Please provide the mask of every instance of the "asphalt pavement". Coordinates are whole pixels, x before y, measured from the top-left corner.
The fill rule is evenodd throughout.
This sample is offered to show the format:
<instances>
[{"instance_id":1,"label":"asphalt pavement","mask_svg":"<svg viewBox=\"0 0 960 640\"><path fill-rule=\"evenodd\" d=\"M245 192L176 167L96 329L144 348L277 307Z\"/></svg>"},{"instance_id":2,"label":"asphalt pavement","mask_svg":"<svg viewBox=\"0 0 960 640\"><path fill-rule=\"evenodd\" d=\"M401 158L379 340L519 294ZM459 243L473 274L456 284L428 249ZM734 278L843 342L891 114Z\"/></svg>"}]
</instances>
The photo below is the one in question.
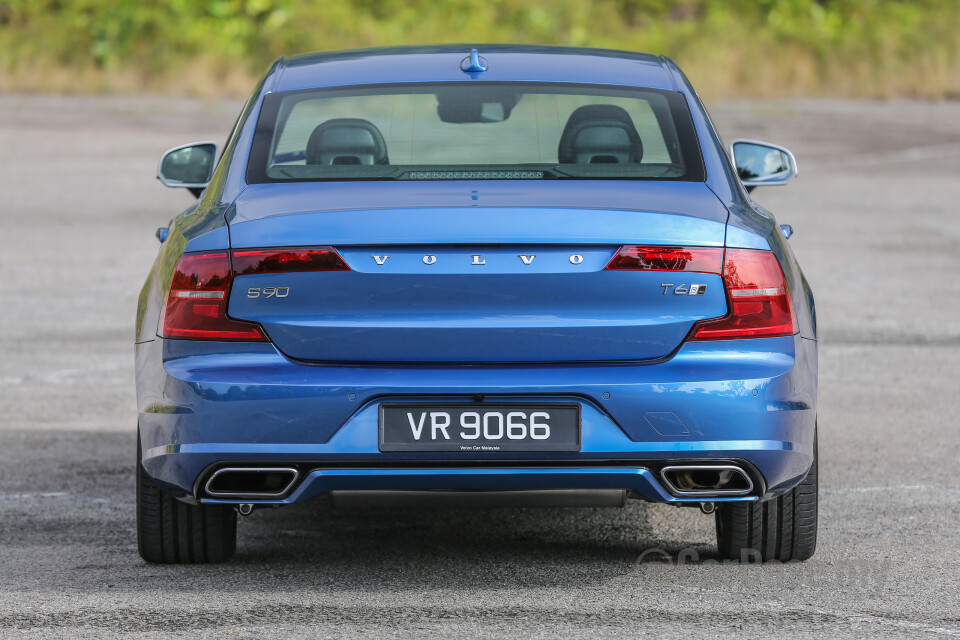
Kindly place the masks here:
<instances>
[{"instance_id":1,"label":"asphalt pavement","mask_svg":"<svg viewBox=\"0 0 960 640\"><path fill-rule=\"evenodd\" d=\"M0 637L447 637L696 637L819 638L960 636L960 149L960 102L742 101L717 104L711 111L723 136L761 139L789 146L798 156L800 176L791 186L756 191L754 197L797 231L790 241L816 294L820 329L820 536L817 554L805 564L725 565L715 559L713 518L693 509L634 503L623 509L541 509L469 511L336 511L320 503L259 512L241 521L236 560L214 566L151 566L137 556L134 521L135 403L132 350L136 297L159 246L153 232L192 202L187 192L163 188L153 177L162 151L190 140L224 140L240 103L141 97L83 98L0 96Z\"/></svg>"}]
</instances>

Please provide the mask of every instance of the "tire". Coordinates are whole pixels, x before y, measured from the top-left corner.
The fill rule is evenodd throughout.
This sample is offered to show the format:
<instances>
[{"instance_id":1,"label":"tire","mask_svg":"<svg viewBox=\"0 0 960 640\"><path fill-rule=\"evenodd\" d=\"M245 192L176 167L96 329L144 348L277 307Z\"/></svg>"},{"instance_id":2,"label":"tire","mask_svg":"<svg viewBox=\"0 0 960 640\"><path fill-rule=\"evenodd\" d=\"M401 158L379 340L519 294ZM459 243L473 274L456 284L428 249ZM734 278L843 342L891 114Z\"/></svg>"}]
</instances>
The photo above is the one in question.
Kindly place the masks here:
<instances>
[{"instance_id":1,"label":"tire","mask_svg":"<svg viewBox=\"0 0 960 640\"><path fill-rule=\"evenodd\" d=\"M818 455L817 440L815 435L813 464L806 478L798 485L780 497L763 502L719 504L715 514L719 556L723 559L750 561L804 561L813 556L816 546L818 519Z\"/></svg>"},{"instance_id":2,"label":"tire","mask_svg":"<svg viewBox=\"0 0 960 640\"><path fill-rule=\"evenodd\" d=\"M153 482L142 467L140 449L138 441L137 472L137 529L139 554L147 562L161 564L192 563L214 563L228 561L235 554L237 516L232 506L216 505L190 505L168 495Z\"/></svg>"}]
</instances>

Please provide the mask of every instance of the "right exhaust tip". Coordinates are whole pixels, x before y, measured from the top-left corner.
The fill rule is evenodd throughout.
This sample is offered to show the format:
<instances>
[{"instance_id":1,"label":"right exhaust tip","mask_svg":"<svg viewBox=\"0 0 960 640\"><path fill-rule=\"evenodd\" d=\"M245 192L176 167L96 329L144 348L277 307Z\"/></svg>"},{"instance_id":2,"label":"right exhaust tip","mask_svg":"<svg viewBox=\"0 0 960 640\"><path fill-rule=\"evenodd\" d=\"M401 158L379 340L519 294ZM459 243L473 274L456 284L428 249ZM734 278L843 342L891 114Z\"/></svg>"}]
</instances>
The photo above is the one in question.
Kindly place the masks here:
<instances>
[{"instance_id":1,"label":"right exhaust tip","mask_svg":"<svg viewBox=\"0 0 960 640\"><path fill-rule=\"evenodd\" d=\"M661 471L661 476L671 493L680 496L728 496L749 494L753 489L753 483L747 473L741 468L735 465L674 465L665 467Z\"/></svg>"}]
</instances>

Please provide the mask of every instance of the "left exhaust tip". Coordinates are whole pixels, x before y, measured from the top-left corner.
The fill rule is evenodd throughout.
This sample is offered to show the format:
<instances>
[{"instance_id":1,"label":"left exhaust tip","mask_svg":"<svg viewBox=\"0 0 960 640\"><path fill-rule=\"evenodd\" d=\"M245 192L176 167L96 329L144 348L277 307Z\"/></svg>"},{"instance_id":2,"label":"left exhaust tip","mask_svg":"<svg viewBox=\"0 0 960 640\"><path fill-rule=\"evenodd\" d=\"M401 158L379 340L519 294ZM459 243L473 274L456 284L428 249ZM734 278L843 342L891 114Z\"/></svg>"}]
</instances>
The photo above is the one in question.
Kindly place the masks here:
<instances>
[{"instance_id":1,"label":"left exhaust tip","mask_svg":"<svg viewBox=\"0 0 960 640\"><path fill-rule=\"evenodd\" d=\"M219 469L212 474L204 486L205 495L215 498L235 498L266 499L283 497L289 492L299 477L297 469L290 467L228 467Z\"/></svg>"}]
</instances>

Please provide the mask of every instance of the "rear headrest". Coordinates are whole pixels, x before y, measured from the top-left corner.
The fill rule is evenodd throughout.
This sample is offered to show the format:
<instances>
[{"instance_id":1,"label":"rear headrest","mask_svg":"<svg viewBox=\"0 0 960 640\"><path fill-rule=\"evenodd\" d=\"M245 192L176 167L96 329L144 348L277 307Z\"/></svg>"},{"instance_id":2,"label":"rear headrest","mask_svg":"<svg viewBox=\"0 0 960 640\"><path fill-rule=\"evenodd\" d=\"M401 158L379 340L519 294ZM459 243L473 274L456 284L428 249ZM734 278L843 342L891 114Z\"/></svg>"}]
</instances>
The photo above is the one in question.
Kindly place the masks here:
<instances>
[{"instance_id":1,"label":"rear headrest","mask_svg":"<svg viewBox=\"0 0 960 640\"><path fill-rule=\"evenodd\" d=\"M643 152L642 141L628 113L621 107L614 105L587 105L578 108L570 116L561 135L558 152L559 162L584 164L603 163L640 163Z\"/></svg>"},{"instance_id":2,"label":"rear headrest","mask_svg":"<svg viewBox=\"0 0 960 640\"><path fill-rule=\"evenodd\" d=\"M383 136L377 127L367 120L352 118L330 119L316 127L309 138L306 149L306 165L357 165L388 164L387 148Z\"/></svg>"}]
</instances>

